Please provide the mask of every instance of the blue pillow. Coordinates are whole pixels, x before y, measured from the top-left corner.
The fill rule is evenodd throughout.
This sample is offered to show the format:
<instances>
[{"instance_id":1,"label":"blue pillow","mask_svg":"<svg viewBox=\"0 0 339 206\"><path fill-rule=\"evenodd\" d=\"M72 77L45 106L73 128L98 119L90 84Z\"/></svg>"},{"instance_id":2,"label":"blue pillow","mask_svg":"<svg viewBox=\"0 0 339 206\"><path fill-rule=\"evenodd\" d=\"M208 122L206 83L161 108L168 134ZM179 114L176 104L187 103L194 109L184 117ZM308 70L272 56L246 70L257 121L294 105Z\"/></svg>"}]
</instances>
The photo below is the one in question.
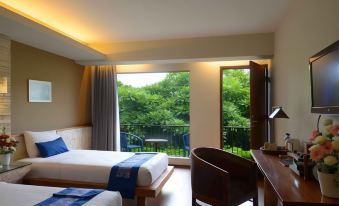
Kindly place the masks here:
<instances>
[{"instance_id":1,"label":"blue pillow","mask_svg":"<svg viewBox=\"0 0 339 206\"><path fill-rule=\"evenodd\" d=\"M43 142L37 143L35 143L39 151L41 156L45 158L46 157L48 157L63 153L69 151L62 138L60 137L52 141Z\"/></svg>"}]
</instances>

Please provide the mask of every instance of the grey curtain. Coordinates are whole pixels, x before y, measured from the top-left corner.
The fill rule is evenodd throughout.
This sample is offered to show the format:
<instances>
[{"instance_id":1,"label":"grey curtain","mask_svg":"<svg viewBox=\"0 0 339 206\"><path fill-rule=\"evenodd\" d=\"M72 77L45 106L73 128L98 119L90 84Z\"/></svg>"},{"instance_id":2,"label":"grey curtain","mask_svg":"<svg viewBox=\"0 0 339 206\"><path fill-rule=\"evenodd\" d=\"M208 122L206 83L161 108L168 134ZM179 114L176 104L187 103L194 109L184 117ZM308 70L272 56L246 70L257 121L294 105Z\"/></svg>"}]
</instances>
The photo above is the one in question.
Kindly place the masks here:
<instances>
[{"instance_id":1,"label":"grey curtain","mask_svg":"<svg viewBox=\"0 0 339 206\"><path fill-rule=\"evenodd\" d=\"M96 150L101 150L110 151L119 150L120 141L118 137L119 125L117 94L117 87L116 70L115 66L93 66L92 69L92 148Z\"/></svg>"}]
</instances>

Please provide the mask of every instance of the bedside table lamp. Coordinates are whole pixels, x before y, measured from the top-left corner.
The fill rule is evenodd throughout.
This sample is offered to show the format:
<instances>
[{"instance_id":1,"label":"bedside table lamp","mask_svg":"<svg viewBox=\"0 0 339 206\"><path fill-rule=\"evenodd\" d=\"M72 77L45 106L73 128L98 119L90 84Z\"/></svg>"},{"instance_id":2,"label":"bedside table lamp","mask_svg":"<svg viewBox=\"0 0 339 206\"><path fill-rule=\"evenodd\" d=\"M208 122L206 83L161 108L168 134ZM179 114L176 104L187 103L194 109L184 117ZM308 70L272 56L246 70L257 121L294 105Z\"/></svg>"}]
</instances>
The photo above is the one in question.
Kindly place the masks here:
<instances>
[{"instance_id":1,"label":"bedside table lamp","mask_svg":"<svg viewBox=\"0 0 339 206\"><path fill-rule=\"evenodd\" d=\"M273 119L282 118L288 119L289 118L285 112L283 110L281 106L274 106L276 107L272 107L272 111L273 111L269 116L269 121L268 121L271 127L270 128L270 134L269 141L270 143L274 142L274 140L272 136L272 132L274 127L273 126Z\"/></svg>"}]
</instances>

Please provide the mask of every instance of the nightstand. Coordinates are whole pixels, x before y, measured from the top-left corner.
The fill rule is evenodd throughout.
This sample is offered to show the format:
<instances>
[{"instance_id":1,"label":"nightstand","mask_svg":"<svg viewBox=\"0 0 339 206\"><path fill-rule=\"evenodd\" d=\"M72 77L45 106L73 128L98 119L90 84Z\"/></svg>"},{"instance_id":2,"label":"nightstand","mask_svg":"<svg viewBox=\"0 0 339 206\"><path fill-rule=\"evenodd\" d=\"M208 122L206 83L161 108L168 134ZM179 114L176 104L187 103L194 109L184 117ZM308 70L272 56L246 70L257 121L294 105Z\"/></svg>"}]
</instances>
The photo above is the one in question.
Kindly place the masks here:
<instances>
[{"instance_id":1,"label":"nightstand","mask_svg":"<svg viewBox=\"0 0 339 206\"><path fill-rule=\"evenodd\" d=\"M31 163L13 162L10 165L6 166L0 166L0 181L10 183L22 183L22 180L27 173L30 172L31 168Z\"/></svg>"}]
</instances>

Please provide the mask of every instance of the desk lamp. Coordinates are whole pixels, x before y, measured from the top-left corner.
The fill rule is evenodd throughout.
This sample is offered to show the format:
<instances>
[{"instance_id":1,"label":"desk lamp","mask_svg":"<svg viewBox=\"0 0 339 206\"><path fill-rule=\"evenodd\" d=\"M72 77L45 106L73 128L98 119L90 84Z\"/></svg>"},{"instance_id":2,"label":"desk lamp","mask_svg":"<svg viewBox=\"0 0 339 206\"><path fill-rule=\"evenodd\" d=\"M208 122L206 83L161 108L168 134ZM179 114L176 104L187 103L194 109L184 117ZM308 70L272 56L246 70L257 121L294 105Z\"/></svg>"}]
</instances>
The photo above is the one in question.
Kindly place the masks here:
<instances>
[{"instance_id":1,"label":"desk lamp","mask_svg":"<svg viewBox=\"0 0 339 206\"><path fill-rule=\"evenodd\" d=\"M289 118L285 112L283 110L281 106L274 106L276 107L272 107L273 112L269 115L269 122L271 126L270 131L270 136L269 141L270 143L274 142L272 136L272 132L274 127L273 126L273 120L271 119L283 118L287 119ZM271 129L272 127L272 131Z\"/></svg>"}]
</instances>

